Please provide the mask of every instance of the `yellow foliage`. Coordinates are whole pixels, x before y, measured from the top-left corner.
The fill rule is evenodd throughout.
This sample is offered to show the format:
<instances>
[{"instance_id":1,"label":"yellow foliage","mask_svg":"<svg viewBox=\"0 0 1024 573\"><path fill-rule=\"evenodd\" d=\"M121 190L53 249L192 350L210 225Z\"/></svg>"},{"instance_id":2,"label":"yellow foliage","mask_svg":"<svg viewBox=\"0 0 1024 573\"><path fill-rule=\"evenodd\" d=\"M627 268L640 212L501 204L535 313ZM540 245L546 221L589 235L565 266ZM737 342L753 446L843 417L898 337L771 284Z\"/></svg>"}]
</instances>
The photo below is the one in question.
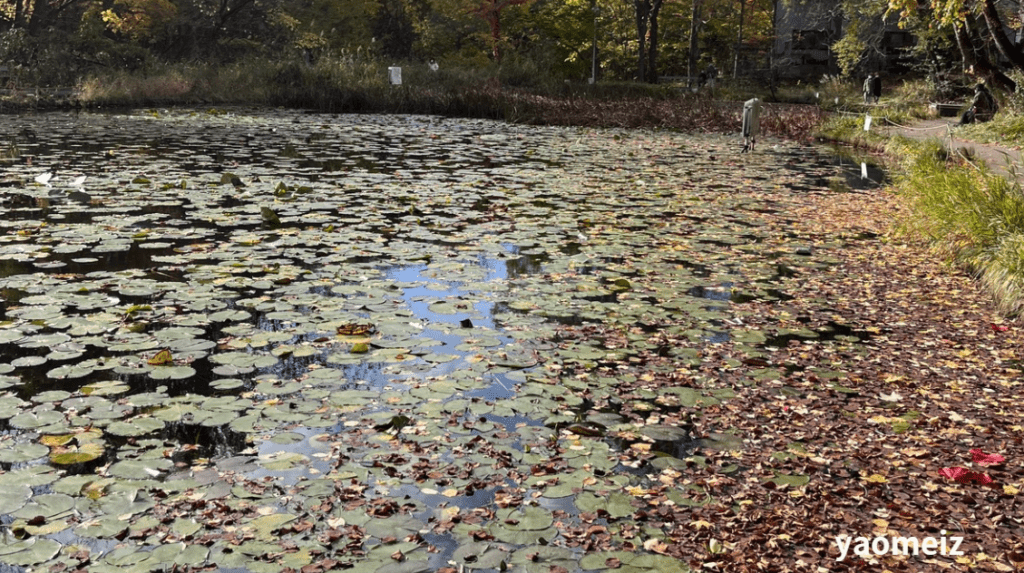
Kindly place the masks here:
<instances>
[{"instance_id":1,"label":"yellow foliage","mask_svg":"<svg viewBox=\"0 0 1024 573\"><path fill-rule=\"evenodd\" d=\"M149 37L154 29L170 22L177 15L177 9L174 4L166 0L122 0L113 8L105 10L101 13L101 17L108 30L137 40Z\"/></svg>"}]
</instances>

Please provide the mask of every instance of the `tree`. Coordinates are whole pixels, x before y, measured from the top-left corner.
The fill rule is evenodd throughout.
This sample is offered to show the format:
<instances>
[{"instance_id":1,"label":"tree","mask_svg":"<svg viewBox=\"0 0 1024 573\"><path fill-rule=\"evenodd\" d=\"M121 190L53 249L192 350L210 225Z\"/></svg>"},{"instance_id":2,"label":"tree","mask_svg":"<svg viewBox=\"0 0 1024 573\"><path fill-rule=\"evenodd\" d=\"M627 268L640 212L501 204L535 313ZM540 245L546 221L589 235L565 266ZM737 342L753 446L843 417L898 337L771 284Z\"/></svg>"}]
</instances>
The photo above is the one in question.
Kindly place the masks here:
<instances>
[{"instance_id":1,"label":"tree","mask_svg":"<svg viewBox=\"0 0 1024 573\"><path fill-rule=\"evenodd\" d=\"M487 22L490 28L492 45L492 53L494 60L500 62L501 58L500 44L502 39L501 30L501 13L509 6L525 4L533 0L483 0L480 4L473 12Z\"/></svg>"},{"instance_id":2,"label":"tree","mask_svg":"<svg viewBox=\"0 0 1024 573\"><path fill-rule=\"evenodd\" d=\"M844 75L854 75L857 70L866 71L876 71L862 69L874 59L880 56L885 35L885 28L883 18L888 8L888 0L844 0L836 6L841 12L844 24L842 37L832 45L832 50L836 53L839 66Z\"/></svg>"},{"instance_id":3,"label":"tree","mask_svg":"<svg viewBox=\"0 0 1024 573\"><path fill-rule=\"evenodd\" d=\"M561 77L583 79L592 75L593 71L595 39L599 31L604 35L608 32L610 27L605 24L597 25L598 18L604 21L606 14L596 0L571 0L549 1L540 0L529 12L528 26L538 35L535 52L539 51L550 64L551 69ZM607 43L599 39L599 51L602 55L607 47Z\"/></svg>"},{"instance_id":4,"label":"tree","mask_svg":"<svg viewBox=\"0 0 1024 573\"><path fill-rule=\"evenodd\" d=\"M373 37L381 42L380 52L385 56L392 58L408 58L412 56L415 34L412 23L402 2L397 0L380 0L373 28Z\"/></svg>"},{"instance_id":5,"label":"tree","mask_svg":"<svg viewBox=\"0 0 1024 573\"><path fill-rule=\"evenodd\" d=\"M633 0L638 45L637 56L638 55L636 80L656 83L658 78L657 69L658 39L658 16L663 4L663 0Z\"/></svg>"},{"instance_id":6,"label":"tree","mask_svg":"<svg viewBox=\"0 0 1024 573\"><path fill-rule=\"evenodd\" d=\"M66 15L71 14L73 18L81 15L81 11L89 4L89 0L0 0L0 22L4 22L6 29L25 29L31 36L36 36L57 25L60 20Z\"/></svg>"},{"instance_id":7,"label":"tree","mask_svg":"<svg viewBox=\"0 0 1024 573\"><path fill-rule=\"evenodd\" d=\"M699 36L701 17L702 0L692 0L692 9L688 55L687 74L691 81L697 75L697 71L699 52Z\"/></svg>"},{"instance_id":8,"label":"tree","mask_svg":"<svg viewBox=\"0 0 1024 573\"><path fill-rule=\"evenodd\" d=\"M987 79L992 85L1009 90L1015 89L1016 83L1007 75L1011 71L1024 71L1024 54L1020 46L1011 41L1006 34L1006 22L1016 22L1015 26L1020 27L1020 5L997 5L995 0L931 0L931 14L933 25L952 30L965 72ZM917 0L889 0L888 13L898 15L901 27L914 23L922 9Z\"/></svg>"}]
</instances>

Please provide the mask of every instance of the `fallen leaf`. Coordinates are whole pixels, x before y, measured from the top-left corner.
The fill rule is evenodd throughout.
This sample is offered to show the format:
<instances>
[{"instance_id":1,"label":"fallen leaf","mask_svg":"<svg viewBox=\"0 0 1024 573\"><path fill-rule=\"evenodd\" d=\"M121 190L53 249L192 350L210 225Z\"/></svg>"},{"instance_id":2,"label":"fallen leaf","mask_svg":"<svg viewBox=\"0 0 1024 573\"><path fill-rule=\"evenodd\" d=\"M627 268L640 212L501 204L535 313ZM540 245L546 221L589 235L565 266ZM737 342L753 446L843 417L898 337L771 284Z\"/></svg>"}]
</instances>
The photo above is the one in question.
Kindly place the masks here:
<instances>
[{"instance_id":1,"label":"fallen leaf","mask_svg":"<svg viewBox=\"0 0 1024 573\"><path fill-rule=\"evenodd\" d=\"M993 480L987 475L977 472L972 471L962 467L950 467L940 469L939 474L962 484L975 483L985 485L992 483Z\"/></svg>"},{"instance_id":2,"label":"fallen leaf","mask_svg":"<svg viewBox=\"0 0 1024 573\"><path fill-rule=\"evenodd\" d=\"M1003 456L996 454L986 454L980 449L971 449L970 452L972 455L972 462L981 465L997 465L1002 463L1006 460Z\"/></svg>"}]
</instances>

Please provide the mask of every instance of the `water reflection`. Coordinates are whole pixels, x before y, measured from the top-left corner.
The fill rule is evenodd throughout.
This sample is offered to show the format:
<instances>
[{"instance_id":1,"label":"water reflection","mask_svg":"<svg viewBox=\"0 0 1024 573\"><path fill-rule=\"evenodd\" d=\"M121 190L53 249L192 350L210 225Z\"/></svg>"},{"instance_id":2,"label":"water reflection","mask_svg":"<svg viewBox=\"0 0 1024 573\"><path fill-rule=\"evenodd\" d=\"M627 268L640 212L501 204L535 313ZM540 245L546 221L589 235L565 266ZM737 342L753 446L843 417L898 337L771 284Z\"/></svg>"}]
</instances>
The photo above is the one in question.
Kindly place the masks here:
<instances>
[{"instance_id":1,"label":"water reflection","mask_svg":"<svg viewBox=\"0 0 1024 573\"><path fill-rule=\"evenodd\" d=\"M231 479L258 481L275 495L254 503L285 512L281 501L332 472L349 472L381 496L408 495L423 506L493 504L500 487L519 488L533 461L449 497L423 490L383 457L401 450L452 466L480 440L500 444L511 461L559 450L559 429L590 408L573 409L575 395L534 369L542 349L586 386L593 370L616 362L602 349L588 349L582 357L546 339L554 327L608 324L642 339L674 320L695 332L694 345L727 342L726 314L752 299L732 288L756 277L766 293L792 264L785 250L758 251L790 238L765 227L759 216L785 211L785 201L759 167L749 174L755 188L731 183L678 136L657 159L606 152L617 138L531 127L526 138L513 127L425 118L337 117L267 110L239 117L215 114L39 115L5 179L0 246L0 373L0 451L34 457L16 467L45 464L38 437L94 429L103 437L103 456L82 467L53 469L55 474L89 473L127 460L157 459L171 466L117 482L115 489L190 480L204 499L232 497L232 484L216 483L220 471L238 472ZM790 165L792 189L811 189L834 170L797 149ZM50 166L73 165L88 177L83 195L72 196L62 187L72 176L58 171L48 189L33 179ZM572 497L540 503L574 516ZM448 537L431 537L442 550L435 565L451 555ZM353 324L372 327L363 338L344 334ZM83 500L83 520L101 516ZM658 449L681 456L679 445L658 444ZM648 280L647 272L666 272L665 283ZM271 230L264 208L282 222ZM60 533L62 544L81 541L75 535ZM767 268L745 269L770 257Z\"/></svg>"}]
</instances>

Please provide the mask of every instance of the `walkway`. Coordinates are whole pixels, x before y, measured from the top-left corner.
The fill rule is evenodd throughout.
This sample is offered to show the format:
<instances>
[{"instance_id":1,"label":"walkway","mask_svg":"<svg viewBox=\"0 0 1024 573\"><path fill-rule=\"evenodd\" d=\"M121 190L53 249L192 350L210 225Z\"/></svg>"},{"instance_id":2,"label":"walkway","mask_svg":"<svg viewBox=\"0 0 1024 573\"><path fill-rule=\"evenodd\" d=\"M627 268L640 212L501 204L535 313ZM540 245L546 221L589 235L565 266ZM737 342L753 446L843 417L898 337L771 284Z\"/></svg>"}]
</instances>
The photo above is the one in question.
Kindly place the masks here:
<instances>
[{"instance_id":1,"label":"walkway","mask_svg":"<svg viewBox=\"0 0 1024 573\"><path fill-rule=\"evenodd\" d=\"M919 121L910 126L899 126L880 120L878 128L891 135L900 135L908 138L922 140L930 138L942 139L948 149L959 150L967 157L981 159L993 173L1008 176L1013 172L1018 180L1024 187L1024 157L1019 149L992 144L974 142L960 137L956 126L957 118L940 118Z\"/></svg>"}]
</instances>

